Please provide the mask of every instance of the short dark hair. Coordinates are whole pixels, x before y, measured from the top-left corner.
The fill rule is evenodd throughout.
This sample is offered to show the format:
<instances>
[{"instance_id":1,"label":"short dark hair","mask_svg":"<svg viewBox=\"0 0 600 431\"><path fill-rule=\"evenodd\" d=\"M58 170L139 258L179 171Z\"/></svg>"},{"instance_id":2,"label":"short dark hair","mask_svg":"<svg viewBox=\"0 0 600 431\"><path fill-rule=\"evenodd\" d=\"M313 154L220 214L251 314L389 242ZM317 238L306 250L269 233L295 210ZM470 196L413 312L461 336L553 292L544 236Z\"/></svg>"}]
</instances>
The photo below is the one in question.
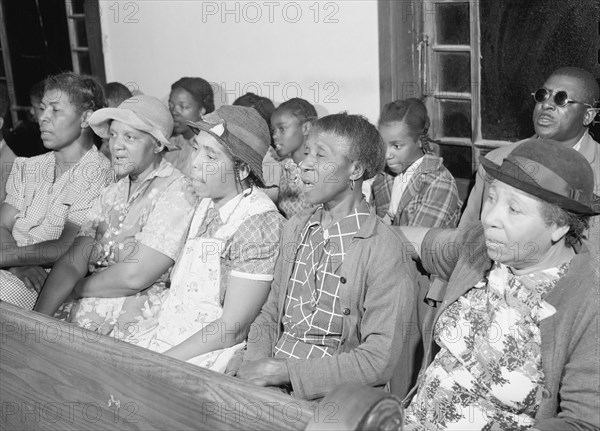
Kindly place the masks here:
<instances>
[{"instance_id":1,"label":"short dark hair","mask_svg":"<svg viewBox=\"0 0 600 431\"><path fill-rule=\"evenodd\" d=\"M600 87L594 76L589 72L583 69L575 67L563 67L554 71L551 76L561 76L570 77L576 79L580 82L584 98L581 102L588 103L593 106L600 101Z\"/></svg>"},{"instance_id":2,"label":"short dark hair","mask_svg":"<svg viewBox=\"0 0 600 431\"><path fill-rule=\"evenodd\" d=\"M51 90L59 90L65 94L69 94L69 102L77 107L80 113L89 110L95 111L105 106L104 92L99 80L95 76L87 75L81 75L71 72L67 72L47 77L44 83L44 94Z\"/></svg>"},{"instance_id":3,"label":"short dark hair","mask_svg":"<svg viewBox=\"0 0 600 431\"><path fill-rule=\"evenodd\" d=\"M202 78L198 77L183 77L171 85L171 91L181 88L189 92L200 107L205 109L206 114L213 112L215 110L214 101L214 91L210 84Z\"/></svg>"},{"instance_id":4,"label":"short dark hair","mask_svg":"<svg viewBox=\"0 0 600 431\"><path fill-rule=\"evenodd\" d=\"M105 89L105 96L107 105L111 100L117 105L130 98L133 96L130 90L123 84L119 82L111 82L106 84Z\"/></svg>"},{"instance_id":5,"label":"short dark hair","mask_svg":"<svg viewBox=\"0 0 600 431\"><path fill-rule=\"evenodd\" d=\"M32 98L37 99L41 101L41 98L42 100L44 94L45 80L41 80L43 81L36 82L31 88L29 94L31 99Z\"/></svg>"},{"instance_id":6,"label":"short dark hair","mask_svg":"<svg viewBox=\"0 0 600 431\"><path fill-rule=\"evenodd\" d=\"M311 103L304 99L300 98L292 98L282 103L277 107L276 111L281 112L286 111L290 112L293 116L297 117L300 123L313 122L319 117L315 108Z\"/></svg>"},{"instance_id":7,"label":"short dark hair","mask_svg":"<svg viewBox=\"0 0 600 431\"><path fill-rule=\"evenodd\" d=\"M382 138L374 125L369 122L366 118L360 115L351 115L344 113L330 115L323 117L315 122L312 127L310 132L311 134L330 133L343 139L347 145L347 156L351 161L359 163L364 168L363 179L369 179L381 172L385 164L385 147Z\"/></svg>"},{"instance_id":8,"label":"short dark hair","mask_svg":"<svg viewBox=\"0 0 600 431\"><path fill-rule=\"evenodd\" d=\"M555 224L559 227L565 226L569 226L569 230L565 236L565 244L576 249L581 245L584 233L589 227L589 222L590 216L578 214L566 210L557 205L538 199L541 203L541 207L540 211L546 225L549 226Z\"/></svg>"}]
</instances>

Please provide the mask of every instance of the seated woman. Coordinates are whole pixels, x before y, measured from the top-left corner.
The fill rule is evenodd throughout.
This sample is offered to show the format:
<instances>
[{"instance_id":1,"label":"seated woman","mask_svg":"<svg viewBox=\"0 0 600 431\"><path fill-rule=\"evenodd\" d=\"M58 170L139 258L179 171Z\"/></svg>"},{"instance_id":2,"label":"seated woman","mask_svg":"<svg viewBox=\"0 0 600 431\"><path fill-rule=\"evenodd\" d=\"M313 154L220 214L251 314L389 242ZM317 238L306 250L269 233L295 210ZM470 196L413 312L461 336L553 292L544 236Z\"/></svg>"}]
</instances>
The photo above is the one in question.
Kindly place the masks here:
<instances>
[{"instance_id":1,"label":"seated woman","mask_svg":"<svg viewBox=\"0 0 600 431\"><path fill-rule=\"evenodd\" d=\"M386 145L386 171L377 176L373 185L373 201L380 216L395 226L454 227L458 224L461 205L454 177L444 166L442 158L435 156L431 150L431 141L428 135L430 122L425 105L419 99L412 98L405 100L397 100L386 105L383 109L379 122L379 130Z\"/></svg>"},{"instance_id":2,"label":"seated woman","mask_svg":"<svg viewBox=\"0 0 600 431\"><path fill-rule=\"evenodd\" d=\"M385 225L369 206L363 196L361 188L363 181L374 176L383 168L385 150L377 129L365 119L356 115L338 114L324 117L316 122L311 129L300 168L306 201L315 206L296 215L286 225L282 234L282 250L275 265L275 276L269 296L248 337L248 347L237 375L260 386L280 386L292 391L298 398L313 399L322 397L341 383L351 381L381 387L388 383L402 350L414 304L415 292L415 265L409 259L403 260L392 228Z\"/></svg>"},{"instance_id":3,"label":"seated woman","mask_svg":"<svg viewBox=\"0 0 600 431\"><path fill-rule=\"evenodd\" d=\"M190 223L196 199L182 173L163 159L164 150L174 148L168 139L172 131L173 121L167 108L157 99L149 96L139 95L126 100L117 108L105 108L98 111L90 118L90 125L99 136L108 137L114 171L121 180L104 190L88 214L72 247L54 266L43 288L35 310L52 315L69 296L76 299L61 309L62 316L85 327L107 335L118 321L122 323L120 331L128 320L126 310L136 307L138 302L149 302L149 298L158 299L163 290L171 267L178 256ZM153 295L135 295L150 288Z\"/></svg>"},{"instance_id":4,"label":"seated woman","mask_svg":"<svg viewBox=\"0 0 600 431\"><path fill-rule=\"evenodd\" d=\"M529 139L517 146L499 166L485 158L479 158L491 180L488 197L483 206L481 221L458 230L430 230L419 228L399 228L411 242L420 246L420 256L425 269L450 281L444 299L437 309L432 333L426 334L426 361L415 395L406 411L406 429L549 429L596 429L600 421L598 398L600 356L598 288L600 281L591 251L580 241L590 216L600 213L600 199L593 194L594 176L589 164L581 154L552 140Z\"/></svg>"},{"instance_id":5,"label":"seated woman","mask_svg":"<svg viewBox=\"0 0 600 431\"><path fill-rule=\"evenodd\" d=\"M192 165L192 150L194 134L187 124L188 121L197 122L205 115L214 111L214 93L210 84L204 79L197 77L184 77L172 84L169 99L169 108L173 117L174 124L173 135L170 139L171 143L180 151L170 151L165 157L174 167L178 169L187 176L191 175L193 170Z\"/></svg>"},{"instance_id":6,"label":"seated woman","mask_svg":"<svg viewBox=\"0 0 600 431\"><path fill-rule=\"evenodd\" d=\"M243 344L250 325L258 314L269 292L275 261L279 248L279 238L284 220L271 200L258 187L263 187L262 161L269 147L270 137L266 123L254 109L240 106L223 106L197 123L188 123L198 134L194 142L192 182L196 192L202 199L195 213L181 257L173 270L169 292L159 311L154 328L144 309L140 315L140 327L147 330L126 339L139 345L194 364L222 372L230 358Z\"/></svg>"},{"instance_id":7,"label":"seated woman","mask_svg":"<svg viewBox=\"0 0 600 431\"><path fill-rule=\"evenodd\" d=\"M91 115L105 104L101 85L95 77L70 73L65 73L48 77L45 82L40 114L38 118L44 145L50 152L30 158L16 157L6 184L7 196L0 209L0 299L31 310L47 275L46 270L51 266L68 250L93 203L108 184L113 182L113 175L108 161L93 145L94 134L89 125Z\"/></svg>"}]
</instances>

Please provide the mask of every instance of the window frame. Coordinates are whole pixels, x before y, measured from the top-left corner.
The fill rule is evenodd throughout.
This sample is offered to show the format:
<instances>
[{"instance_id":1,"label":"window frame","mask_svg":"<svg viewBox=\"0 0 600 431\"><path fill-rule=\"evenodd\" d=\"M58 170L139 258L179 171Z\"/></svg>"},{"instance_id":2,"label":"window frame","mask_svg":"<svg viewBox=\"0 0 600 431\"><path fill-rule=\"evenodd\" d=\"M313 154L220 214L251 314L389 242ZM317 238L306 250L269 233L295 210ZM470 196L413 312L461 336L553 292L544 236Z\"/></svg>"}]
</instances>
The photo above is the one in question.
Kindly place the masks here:
<instances>
[{"instance_id":1,"label":"window frame","mask_svg":"<svg viewBox=\"0 0 600 431\"><path fill-rule=\"evenodd\" d=\"M423 98L428 108L432 124L432 136L444 145L468 146L472 148L472 173L476 172L478 165L478 156L494 148L509 145L510 141L482 139L481 93L480 11L478 0L415 0L410 2L391 0L378 1L379 33L380 96L382 107L391 101L411 97ZM438 69L435 59L435 52L470 52L471 92L466 94L430 91L427 86L434 70ZM468 3L470 20L470 45L431 45L435 39L435 25L431 25L432 19L435 23L435 3ZM456 99L471 100L471 138L442 137L438 132L441 122L440 109L432 109L430 98L444 99L444 94L448 100ZM410 88L418 91L405 91L407 83L413 84Z\"/></svg>"}]
</instances>

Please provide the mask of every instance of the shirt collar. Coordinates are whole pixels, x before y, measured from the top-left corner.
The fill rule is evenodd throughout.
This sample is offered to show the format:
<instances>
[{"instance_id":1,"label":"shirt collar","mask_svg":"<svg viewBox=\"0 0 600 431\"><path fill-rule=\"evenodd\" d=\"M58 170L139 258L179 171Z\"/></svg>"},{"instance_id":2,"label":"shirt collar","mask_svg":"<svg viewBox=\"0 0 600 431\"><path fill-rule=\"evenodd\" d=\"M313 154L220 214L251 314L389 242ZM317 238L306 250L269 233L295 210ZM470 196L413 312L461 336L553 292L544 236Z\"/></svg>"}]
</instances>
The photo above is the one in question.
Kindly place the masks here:
<instances>
[{"instance_id":1,"label":"shirt collar","mask_svg":"<svg viewBox=\"0 0 600 431\"><path fill-rule=\"evenodd\" d=\"M419 168L422 162L423 162L424 156L421 156L420 158L416 160L402 173L398 176L412 176Z\"/></svg>"},{"instance_id":2,"label":"shirt collar","mask_svg":"<svg viewBox=\"0 0 600 431\"><path fill-rule=\"evenodd\" d=\"M358 214L362 214L366 216L370 215L371 210L368 204L364 198L357 207L349 214L327 229L322 228L327 231L330 230L337 225L340 227L340 231L343 232L346 227L345 221L350 218L354 218ZM322 226L321 221L324 210L322 204L317 206L316 210L312 214L307 221L304 227L302 233L303 237L311 227L318 226ZM354 237L364 228L361 225L360 228L355 232Z\"/></svg>"},{"instance_id":3,"label":"shirt collar","mask_svg":"<svg viewBox=\"0 0 600 431\"><path fill-rule=\"evenodd\" d=\"M244 198L248 196L252 193L253 189L252 188L248 188L243 191L227 202L218 210L221 220L227 220L232 214ZM214 202L211 202L211 207L214 208Z\"/></svg>"},{"instance_id":4,"label":"shirt collar","mask_svg":"<svg viewBox=\"0 0 600 431\"><path fill-rule=\"evenodd\" d=\"M175 168L165 159L161 157L161 161L158 167L151 172L144 180L143 183L150 181L157 177L162 178L166 178L173 174ZM130 178L128 174L124 179L124 183L130 183Z\"/></svg>"}]
</instances>

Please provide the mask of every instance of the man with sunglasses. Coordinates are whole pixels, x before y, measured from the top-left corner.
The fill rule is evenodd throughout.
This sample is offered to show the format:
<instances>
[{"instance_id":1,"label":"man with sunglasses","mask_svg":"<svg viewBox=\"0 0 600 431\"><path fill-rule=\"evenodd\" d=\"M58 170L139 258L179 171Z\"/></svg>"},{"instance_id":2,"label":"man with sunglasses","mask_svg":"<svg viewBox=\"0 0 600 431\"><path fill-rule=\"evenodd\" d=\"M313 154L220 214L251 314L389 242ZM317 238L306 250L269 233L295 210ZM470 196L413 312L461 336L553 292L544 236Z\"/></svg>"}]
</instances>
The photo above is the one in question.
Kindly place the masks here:
<instances>
[{"instance_id":1,"label":"man with sunglasses","mask_svg":"<svg viewBox=\"0 0 600 431\"><path fill-rule=\"evenodd\" d=\"M600 144L594 140L588 132L588 127L592 124L597 113L600 109L595 107L600 98L600 90L597 82L592 74L582 69L573 67L565 67L557 70L548 78L543 87L532 93L536 103L533 113L533 122L536 133L534 137L554 140L579 152L587 159L593 170L595 178L595 186L594 193L600 194ZM460 221L459 228L479 219L483 203L487 197L489 184L485 179L485 174L480 165L476 178L476 183L469 196L468 202ZM498 164L517 146L523 141L521 141L492 150L485 157ZM599 253L600 241L600 217L596 216L590 220L590 235L594 249Z\"/></svg>"}]
</instances>

